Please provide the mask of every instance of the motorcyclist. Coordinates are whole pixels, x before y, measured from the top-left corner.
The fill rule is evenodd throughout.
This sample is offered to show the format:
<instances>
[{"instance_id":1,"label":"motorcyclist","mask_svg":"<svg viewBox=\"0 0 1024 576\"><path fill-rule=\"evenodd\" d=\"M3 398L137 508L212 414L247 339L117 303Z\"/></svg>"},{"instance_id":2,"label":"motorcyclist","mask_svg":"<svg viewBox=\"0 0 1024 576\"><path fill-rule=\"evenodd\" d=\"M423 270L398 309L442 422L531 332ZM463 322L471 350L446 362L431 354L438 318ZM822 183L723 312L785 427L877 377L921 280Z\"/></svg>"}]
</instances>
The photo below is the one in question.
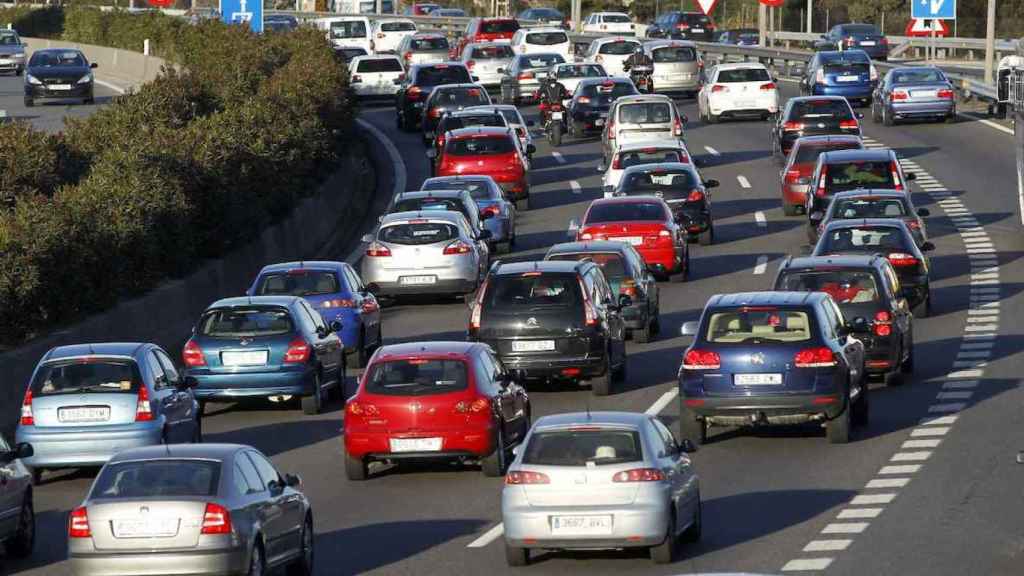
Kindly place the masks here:
<instances>
[{"instance_id":1,"label":"motorcyclist","mask_svg":"<svg viewBox=\"0 0 1024 576\"><path fill-rule=\"evenodd\" d=\"M541 80L540 97L542 102L548 104L561 104L565 98L566 88L558 81L554 71L552 70Z\"/></svg>"},{"instance_id":2,"label":"motorcyclist","mask_svg":"<svg viewBox=\"0 0 1024 576\"><path fill-rule=\"evenodd\" d=\"M623 71L630 72L635 69L645 70L649 74L653 72L654 63L652 58L645 52L642 44L637 44L633 53L626 60L623 67Z\"/></svg>"}]
</instances>

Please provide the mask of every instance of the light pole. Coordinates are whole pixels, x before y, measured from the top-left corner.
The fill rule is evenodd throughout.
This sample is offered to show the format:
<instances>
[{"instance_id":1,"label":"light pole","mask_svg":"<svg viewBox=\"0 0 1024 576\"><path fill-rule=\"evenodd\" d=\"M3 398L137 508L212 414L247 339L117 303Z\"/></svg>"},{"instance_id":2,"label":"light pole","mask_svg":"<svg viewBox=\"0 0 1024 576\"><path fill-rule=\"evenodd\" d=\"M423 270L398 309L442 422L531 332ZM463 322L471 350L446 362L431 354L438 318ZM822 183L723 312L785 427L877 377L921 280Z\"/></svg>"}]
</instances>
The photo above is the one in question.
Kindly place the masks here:
<instances>
[{"instance_id":1,"label":"light pole","mask_svg":"<svg viewBox=\"0 0 1024 576\"><path fill-rule=\"evenodd\" d=\"M988 0L986 30L984 81L987 85L993 83L993 76L995 29L995 17L996 5L995 0Z\"/></svg>"}]
</instances>

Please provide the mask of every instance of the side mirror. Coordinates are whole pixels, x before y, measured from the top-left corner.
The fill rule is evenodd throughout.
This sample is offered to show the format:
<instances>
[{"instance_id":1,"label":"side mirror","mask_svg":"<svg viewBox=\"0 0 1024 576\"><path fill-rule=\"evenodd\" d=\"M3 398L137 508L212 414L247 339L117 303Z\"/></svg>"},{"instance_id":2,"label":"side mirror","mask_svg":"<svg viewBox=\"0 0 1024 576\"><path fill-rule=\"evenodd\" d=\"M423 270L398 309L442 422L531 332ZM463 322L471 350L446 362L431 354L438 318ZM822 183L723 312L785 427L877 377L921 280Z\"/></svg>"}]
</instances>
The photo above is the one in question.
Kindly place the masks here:
<instances>
[{"instance_id":1,"label":"side mirror","mask_svg":"<svg viewBox=\"0 0 1024 576\"><path fill-rule=\"evenodd\" d=\"M93 69L94 69L98 68L98 64L94 62L90 64L90 68Z\"/></svg>"},{"instance_id":2,"label":"side mirror","mask_svg":"<svg viewBox=\"0 0 1024 576\"><path fill-rule=\"evenodd\" d=\"M685 115L681 115L680 122L684 124L688 123L688 116L684 114Z\"/></svg>"},{"instance_id":3,"label":"side mirror","mask_svg":"<svg viewBox=\"0 0 1024 576\"><path fill-rule=\"evenodd\" d=\"M632 305L633 301L631 297L627 294L620 294L618 297L618 306L621 310L621 308L626 308Z\"/></svg>"},{"instance_id":4,"label":"side mirror","mask_svg":"<svg viewBox=\"0 0 1024 576\"><path fill-rule=\"evenodd\" d=\"M426 154L425 152L427 158L433 160L437 158L437 150L433 148L426 150Z\"/></svg>"},{"instance_id":5,"label":"side mirror","mask_svg":"<svg viewBox=\"0 0 1024 576\"><path fill-rule=\"evenodd\" d=\"M23 442L19 443L15 446L14 454L15 458L20 459L31 458L34 454L34 449L32 445L28 443Z\"/></svg>"},{"instance_id":6,"label":"side mirror","mask_svg":"<svg viewBox=\"0 0 1024 576\"><path fill-rule=\"evenodd\" d=\"M905 179L908 181L915 181L916 179L916 174L912 172L909 172L905 173Z\"/></svg>"},{"instance_id":7,"label":"side mirror","mask_svg":"<svg viewBox=\"0 0 1024 576\"><path fill-rule=\"evenodd\" d=\"M371 234L366 234L361 237L361 241L364 243L372 243L375 239L373 235Z\"/></svg>"},{"instance_id":8,"label":"side mirror","mask_svg":"<svg viewBox=\"0 0 1024 576\"><path fill-rule=\"evenodd\" d=\"M479 81L479 77L475 75L473 75L472 74L471 79L475 82Z\"/></svg>"},{"instance_id":9,"label":"side mirror","mask_svg":"<svg viewBox=\"0 0 1024 576\"><path fill-rule=\"evenodd\" d=\"M527 154L531 155L535 153L536 151L536 147L535 145L531 143L532 144L528 144L526 150L527 150Z\"/></svg>"},{"instance_id":10,"label":"side mirror","mask_svg":"<svg viewBox=\"0 0 1024 576\"><path fill-rule=\"evenodd\" d=\"M720 186L720 182L718 180L714 179L709 179L705 181L704 182L704 186L709 189L711 188L715 188L719 186Z\"/></svg>"},{"instance_id":11,"label":"side mirror","mask_svg":"<svg viewBox=\"0 0 1024 576\"><path fill-rule=\"evenodd\" d=\"M679 451L683 453L693 453L698 451L697 445L689 438L683 438L678 444Z\"/></svg>"},{"instance_id":12,"label":"side mirror","mask_svg":"<svg viewBox=\"0 0 1024 576\"><path fill-rule=\"evenodd\" d=\"M825 214L821 211L814 211L809 214L809 220L816 223L821 221Z\"/></svg>"},{"instance_id":13,"label":"side mirror","mask_svg":"<svg viewBox=\"0 0 1024 576\"><path fill-rule=\"evenodd\" d=\"M337 320L333 320L329 325L330 332L335 333L340 333L343 327L342 323Z\"/></svg>"},{"instance_id":14,"label":"side mirror","mask_svg":"<svg viewBox=\"0 0 1024 576\"><path fill-rule=\"evenodd\" d=\"M930 212L931 211L926 208L922 208L917 210L917 214L922 217L926 217L930 216Z\"/></svg>"},{"instance_id":15,"label":"side mirror","mask_svg":"<svg viewBox=\"0 0 1024 576\"><path fill-rule=\"evenodd\" d=\"M849 330L856 333L865 333L869 331L869 327L868 322L864 316L858 316L853 319L848 325Z\"/></svg>"},{"instance_id":16,"label":"side mirror","mask_svg":"<svg viewBox=\"0 0 1024 576\"><path fill-rule=\"evenodd\" d=\"M287 486L298 489L301 488L302 482L301 477L295 474L284 474L284 481Z\"/></svg>"},{"instance_id":17,"label":"side mirror","mask_svg":"<svg viewBox=\"0 0 1024 576\"><path fill-rule=\"evenodd\" d=\"M924 252L926 252L931 251L935 249L935 245L931 242L930 241L926 241L920 246L920 250Z\"/></svg>"},{"instance_id":18,"label":"side mirror","mask_svg":"<svg viewBox=\"0 0 1024 576\"><path fill-rule=\"evenodd\" d=\"M516 444L512 449L512 453L514 457L517 457L520 453L522 444Z\"/></svg>"},{"instance_id":19,"label":"side mirror","mask_svg":"<svg viewBox=\"0 0 1024 576\"><path fill-rule=\"evenodd\" d=\"M275 496L280 494L283 490L286 485L277 480L272 480L267 483L267 488L270 493Z\"/></svg>"},{"instance_id":20,"label":"side mirror","mask_svg":"<svg viewBox=\"0 0 1024 576\"><path fill-rule=\"evenodd\" d=\"M486 229L482 229L478 234L478 240L488 240L492 238L493 234L490 230Z\"/></svg>"},{"instance_id":21,"label":"side mirror","mask_svg":"<svg viewBox=\"0 0 1024 576\"><path fill-rule=\"evenodd\" d=\"M180 380L179 387L184 390L189 389L193 389L197 388L199 384L198 379L193 376L185 376Z\"/></svg>"},{"instance_id":22,"label":"side mirror","mask_svg":"<svg viewBox=\"0 0 1024 576\"><path fill-rule=\"evenodd\" d=\"M697 335L699 327L699 322L695 321L688 321L683 324L681 328L681 335L685 337L692 337Z\"/></svg>"}]
</instances>

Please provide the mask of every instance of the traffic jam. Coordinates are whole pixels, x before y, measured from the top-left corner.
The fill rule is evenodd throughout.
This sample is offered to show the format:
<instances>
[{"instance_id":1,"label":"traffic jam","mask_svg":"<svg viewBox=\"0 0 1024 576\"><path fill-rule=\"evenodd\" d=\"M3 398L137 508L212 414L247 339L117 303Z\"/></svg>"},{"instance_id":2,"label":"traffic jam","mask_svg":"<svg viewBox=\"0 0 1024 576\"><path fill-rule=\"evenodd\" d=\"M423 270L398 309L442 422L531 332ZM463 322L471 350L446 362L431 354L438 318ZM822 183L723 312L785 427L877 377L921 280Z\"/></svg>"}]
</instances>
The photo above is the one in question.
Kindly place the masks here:
<instances>
[{"instance_id":1,"label":"traffic jam","mask_svg":"<svg viewBox=\"0 0 1024 576\"><path fill-rule=\"evenodd\" d=\"M98 469L67 520L64 546L74 575L191 574L336 573L314 560L316 510L296 471L281 472L268 454L245 444L204 443L204 432L224 404L257 400L314 417L343 402L337 423L347 491L358 493L395 468L416 476L426 466L454 467L504 481L492 492L507 566L524 567L550 551L641 553L657 565L678 562L706 531L696 453L707 442L727 444L746 431L789 426L829 444L854 443L870 419L872 392L906 383L915 369L915 323L933 312L928 209L913 205L914 172L905 170L895 150L865 144L865 128L911 121L947 121L957 114L951 85L939 67L896 67L882 75L873 62L885 54L844 41L820 47L800 76L785 78L760 62L706 62L694 40L747 45L749 32L721 30L703 13L666 12L642 29L627 13L594 12L581 25L595 39L575 47L562 14L552 9L541 25L526 27L515 18L473 18L457 41L402 18L330 17L316 23L347 64L353 91L419 148L402 148L406 163L426 166L427 177L393 198L352 261L266 262L243 293L222 295L199 315L179 352L148 343L87 343L58 346L41 358L24 392L15 443L0 442L0 456L14 471L3 485L24 495L0 515L0 537L11 557L32 556L36 540L32 487L59 481L66 469ZM683 322L664 303L686 297L710 247L727 242L723 189L734 184L714 178L718 155L701 140L713 124L743 131L771 156L778 173L753 174L755 186L776 190L778 217L807 240L805 249L791 248L754 291L731 292L725 282ZM562 169L569 150L586 145L596 161L586 166L601 182L583 195L564 178L559 185L574 201L568 225L535 243L522 227L549 205L535 175L540 167ZM591 409L591 404L635 389L646 345L672 341L677 382L665 414ZM465 315L461 334L443 339L409 339L388 318L409 303L422 312L435 307ZM578 410L552 413L541 405L544 389L576 390ZM422 485L440 481L424 473Z\"/></svg>"}]
</instances>

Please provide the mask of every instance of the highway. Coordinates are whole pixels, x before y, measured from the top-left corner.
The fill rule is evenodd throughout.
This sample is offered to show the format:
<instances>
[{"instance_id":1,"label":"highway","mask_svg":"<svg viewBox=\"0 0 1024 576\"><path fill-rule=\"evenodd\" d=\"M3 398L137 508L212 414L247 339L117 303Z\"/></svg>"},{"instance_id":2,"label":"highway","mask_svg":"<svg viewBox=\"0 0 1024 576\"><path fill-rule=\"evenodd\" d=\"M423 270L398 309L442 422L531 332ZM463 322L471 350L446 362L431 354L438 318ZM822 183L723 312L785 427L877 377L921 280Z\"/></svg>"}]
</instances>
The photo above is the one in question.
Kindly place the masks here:
<instances>
[{"instance_id":1,"label":"highway","mask_svg":"<svg viewBox=\"0 0 1024 576\"><path fill-rule=\"evenodd\" d=\"M914 186L914 202L933 211L926 224L937 251L932 253L934 314L916 321L916 372L902 388L873 384L871 422L847 445L829 445L820 429L801 427L753 431L714 431L715 438L694 455L704 502L704 539L684 547L676 564L655 567L643 553L592 552L546 554L525 569L506 568L499 527L501 479L485 479L477 469L445 466L416 467L378 473L365 483L347 483L343 470L340 402L316 418L272 404L214 405L204 420L205 441L250 443L270 455L282 471L299 473L315 510L317 574L681 574L703 572L870 574L1020 574L1023 467L1015 462L1024 416L1024 394L1018 387L1024 336L1012 320L1024 317L1024 256L1011 136L976 121L884 127L871 123L865 110L864 131L871 144L893 147L922 178ZM693 99L680 106L690 119L686 139L705 176L723 183L713 191L716 244L691 247L693 269L689 283L661 286L662 335L650 344L629 343L628 384L609 397L596 398L585 388L529 388L534 416L584 409L646 411L658 402L661 418L675 430L679 402L669 400L686 340L678 336L681 323L697 318L707 298L716 292L769 289L778 263L786 254L800 254L806 242L804 217L785 218L779 205L778 166L770 157L767 122L700 123ZM549 245L565 240L570 221L581 216L588 202L600 195L599 141L569 142L554 157L543 138L535 138L538 148L533 164L531 209L518 215L517 255L541 254ZM70 575L66 558L66 513L82 499L96 471L50 474L35 496L39 535L35 555L23 562L0 559L10 574ZM392 306L385 310L384 331L389 341L464 339L469 309L450 300ZM398 132L392 107L368 107L361 115L393 140L408 167L407 188L414 189L429 173L419 135ZM22 108L18 80L4 78L1 107L46 129L57 129L64 114L88 114L86 108L57 106ZM783 82L783 96L793 97L795 85ZM346 251L323 256L344 260Z\"/></svg>"},{"instance_id":2,"label":"highway","mask_svg":"<svg viewBox=\"0 0 1024 576\"><path fill-rule=\"evenodd\" d=\"M0 110L5 111L8 119L30 121L35 128L52 133L61 132L66 118L84 118L100 107L110 102L118 93L108 85L95 84L95 104L89 105L82 104L78 101L55 100L51 101L37 101L35 107L29 108L24 107L24 78L12 75L0 76Z\"/></svg>"}]
</instances>

